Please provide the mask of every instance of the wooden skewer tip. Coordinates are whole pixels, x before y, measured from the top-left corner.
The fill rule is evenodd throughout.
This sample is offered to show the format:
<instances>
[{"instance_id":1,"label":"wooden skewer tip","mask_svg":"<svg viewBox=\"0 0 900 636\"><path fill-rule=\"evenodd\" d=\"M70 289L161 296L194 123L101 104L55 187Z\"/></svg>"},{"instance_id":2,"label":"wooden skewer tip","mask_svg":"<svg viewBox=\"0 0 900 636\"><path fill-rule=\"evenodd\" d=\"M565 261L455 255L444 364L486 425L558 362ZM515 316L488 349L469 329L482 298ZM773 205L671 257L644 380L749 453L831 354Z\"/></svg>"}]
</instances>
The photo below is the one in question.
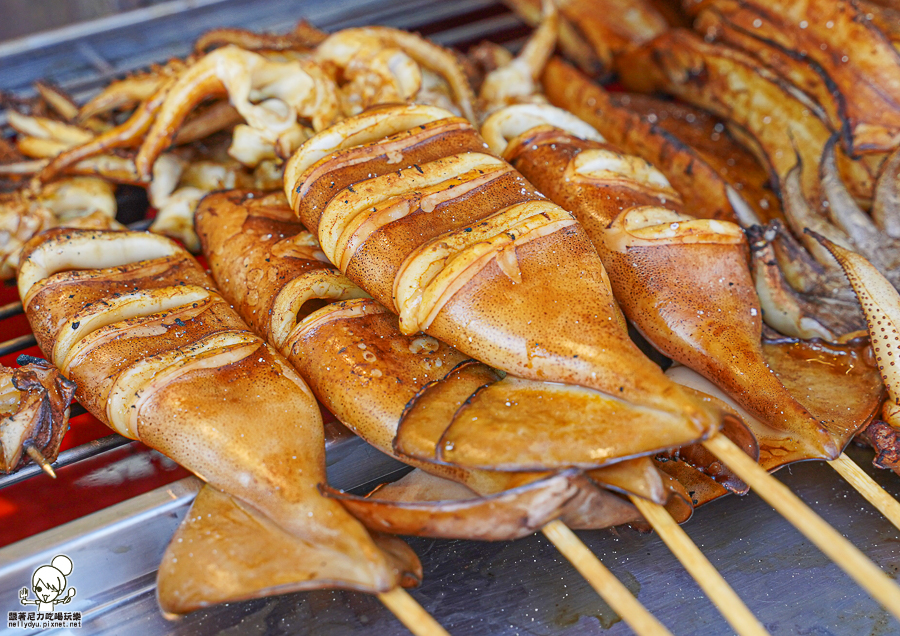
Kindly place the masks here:
<instances>
[{"instance_id":1,"label":"wooden skewer tip","mask_svg":"<svg viewBox=\"0 0 900 636\"><path fill-rule=\"evenodd\" d=\"M634 496L630 496L632 502L689 573L739 636L769 636L768 632L687 534L675 521L662 505Z\"/></svg>"},{"instance_id":2,"label":"wooden skewer tip","mask_svg":"<svg viewBox=\"0 0 900 636\"><path fill-rule=\"evenodd\" d=\"M873 480L859 465L843 453L838 458L828 463L837 472L896 527L900 530L900 502Z\"/></svg>"},{"instance_id":3,"label":"wooden skewer tip","mask_svg":"<svg viewBox=\"0 0 900 636\"><path fill-rule=\"evenodd\" d=\"M724 435L719 434L703 442L704 446L730 468L762 498L851 577L887 610L892 615L900 621L900 588L895 581L876 565L865 555L819 516L783 484L768 473Z\"/></svg>"},{"instance_id":4,"label":"wooden skewer tip","mask_svg":"<svg viewBox=\"0 0 900 636\"><path fill-rule=\"evenodd\" d=\"M385 605L410 632L416 636L449 636L448 632L411 596L402 587L397 587L387 592L377 594L377 598Z\"/></svg>"},{"instance_id":5,"label":"wooden skewer tip","mask_svg":"<svg viewBox=\"0 0 900 636\"><path fill-rule=\"evenodd\" d=\"M545 525L542 531L547 538L570 562L587 581L591 586L638 636L671 636L671 632L656 619L635 597L600 561L574 533L562 521L556 520Z\"/></svg>"},{"instance_id":6,"label":"wooden skewer tip","mask_svg":"<svg viewBox=\"0 0 900 636\"><path fill-rule=\"evenodd\" d=\"M34 462L38 464L44 472L55 480L57 476L51 464L40 452L35 446L27 442L24 446L26 452Z\"/></svg>"}]
</instances>

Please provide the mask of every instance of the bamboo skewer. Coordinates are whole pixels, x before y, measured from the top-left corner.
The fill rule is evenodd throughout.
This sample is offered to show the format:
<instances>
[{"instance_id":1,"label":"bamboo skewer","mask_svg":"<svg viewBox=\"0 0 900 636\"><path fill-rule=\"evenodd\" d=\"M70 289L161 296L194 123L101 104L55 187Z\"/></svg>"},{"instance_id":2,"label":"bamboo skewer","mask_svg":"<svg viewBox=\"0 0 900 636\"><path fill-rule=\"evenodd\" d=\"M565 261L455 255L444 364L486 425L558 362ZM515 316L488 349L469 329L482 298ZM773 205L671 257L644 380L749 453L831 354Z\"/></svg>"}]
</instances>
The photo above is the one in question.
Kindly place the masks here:
<instances>
[{"instance_id":1,"label":"bamboo skewer","mask_svg":"<svg viewBox=\"0 0 900 636\"><path fill-rule=\"evenodd\" d=\"M26 442L24 446L25 451L34 462L39 465L44 472L53 479L56 479L56 474L50 463L34 445Z\"/></svg>"},{"instance_id":2,"label":"bamboo skewer","mask_svg":"<svg viewBox=\"0 0 900 636\"><path fill-rule=\"evenodd\" d=\"M677 558L732 627L739 636L768 636L768 632L686 533L672 518L666 509L659 504L631 495L631 501Z\"/></svg>"},{"instance_id":3,"label":"bamboo skewer","mask_svg":"<svg viewBox=\"0 0 900 636\"><path fill-rule=\"evenodd\" d=\"M843 452L838 458L828 463L839 474L856 490L892 523L896 527L900 530L900 502L886 491L876 482L857 464Z\"/></svg>"},{"instance_id":4,"label":"bamboo skewer","mask_svg":"<svg viewBox=\"0 0 900 636\"><path fill-rule=\"evenodd\" d=\"M588 582L591 586L638 636L671 636L671 632L656 619L635 597L599 560L563 522L556 520L544 525L542 532Z\"/></svg>"},{"instance_id":5,"label":"bamboo skewer","mask_svg":"<svg viewBox=\"0 0 900 636\"><path fill-rule=\"evenodd\" d=\"M883 571L804 503L785 486L769 474L724 435L719 434L703 442L704 447L725 463L764 500L772 506L800 532L830 558L896 618L900 621L900 587Z\"/></svg>"},{"instance_id":6,"label":"bamboo skewer","mask_svg":"<svg viewBox=\"0 0 900 636\"><path fill-rule=\"evenodd\" d=\"M376 595L379 599L414 636L449 636L448 632L411 596L402 587L397 587L389 591Z\"/></svg>"}]
</instances>

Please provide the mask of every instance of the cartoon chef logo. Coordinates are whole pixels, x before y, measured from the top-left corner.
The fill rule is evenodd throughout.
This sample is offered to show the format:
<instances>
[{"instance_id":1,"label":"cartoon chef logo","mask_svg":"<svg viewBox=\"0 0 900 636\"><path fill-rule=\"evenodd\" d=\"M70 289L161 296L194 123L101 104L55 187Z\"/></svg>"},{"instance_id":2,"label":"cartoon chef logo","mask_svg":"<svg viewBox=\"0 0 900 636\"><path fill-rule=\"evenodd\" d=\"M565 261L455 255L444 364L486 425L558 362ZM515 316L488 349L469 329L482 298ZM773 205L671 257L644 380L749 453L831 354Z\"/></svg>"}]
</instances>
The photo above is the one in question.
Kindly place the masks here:
<instances>
[{"instance_id":1,"label":"cartoon chef logo","mask_svg":"<svg viewBox=\"0 0 900 636\"><path fill-rule=\"evenodd\" d=\"M28 589L24 587L19 591L20 605L37 605L37 612L11 611L8 618L8 627L37 627L41 628L62 627L81 627L81 612L63 612L56 609L58 605L67 604L74 598L76 591L74 587L67 587L67 577L73 572L73 562L67 555L57 555L51 562L36 569L32 575L31 588L36 598L30 599Z\"/></svg>"},{"instance_id":2,"label":"cartoon chef logo","mask_svg":"<svg viewBox=\"0 0 900 636\"><path fill-rule=\"evenodd\" d=\"M44 565L35 570L32 579L32 588L37 598L29 601L27 588L22 588L20 592L20 604L25 605L33 604L38 605L38 612L53 612L55 605L69 603L76 593L75 587L68 588L68 593L65 593L67 581L66 577L71 574L74 566L70 558L64 555L54 557L50 565Z\"/></svg>"}]
</instances>

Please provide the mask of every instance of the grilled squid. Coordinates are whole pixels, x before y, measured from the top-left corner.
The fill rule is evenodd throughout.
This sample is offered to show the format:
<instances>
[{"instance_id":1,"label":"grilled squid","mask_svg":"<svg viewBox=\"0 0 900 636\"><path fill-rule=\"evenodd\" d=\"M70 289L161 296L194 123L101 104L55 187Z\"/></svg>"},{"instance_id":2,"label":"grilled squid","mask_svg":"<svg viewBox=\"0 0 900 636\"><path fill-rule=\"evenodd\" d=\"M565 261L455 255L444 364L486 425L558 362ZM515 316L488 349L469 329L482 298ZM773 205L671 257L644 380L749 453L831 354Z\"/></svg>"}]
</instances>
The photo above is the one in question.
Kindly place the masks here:
<instances>
[{"instance_id":1,"label":"grilled squid","mask_svg":"<svg viewBox=\"0 0 900 636\"><path fill-rule=\"evenodd\" d=\"M697 219L683 212L682 200L659 170L638 157L623 154L611 145L578 137L551 124L556 108L547 106L547 124L533 127L532 116L522 120L522 132L507 145L504 156L552 200L572 211L584 226L609 273L612 288L627 317L657 349L712 381L757 419L787 436L810 457L833 460L871 413L849 422L834 435L785 387L767 363L761 345L762 313L748 266L748 246L742 230L732 222L712 219ZM492 118L514 118L516 107L512 107ZM879 392L864 387L876 401ZM497 127L490 118L484 127Z\"/></svg>"},{"instance_id":2,"label":"grilled squid","mask_svg":"<svg viewBox=\"0 0 900 636\"><path fill-rule=\"evenodd\" d=\"M537 94L536 85L543 69L555 49L559 19L556 3L552 0L542 0L542 13L540 25L532 35L517 57L491 70L486 76L479 89L479 100L482 113L487 114L498 108L522 101L547 101Z\"/></svg>"},{"instance_id":3,"label":"grilled squid","mask_svg":"<svg viewBox=\"0 0 900 636\"><path fill-rule=\"evenodd\" d=\"M78 118L80 122L117 109L130 109L148 99L173 77L177 77L191 62L174 58L165 64L155 66L148 72L138 73L112 82L79 109Z\"/></svg>"},{"instance_id":4,"label":"grilled squid","mask_svg":"<svg viewBox=\"0 0 900 636\"><path fill-rule=\"evenodd\" d=\"M561 464L594 467L656 448L687 443L713 433L719 423L719 415L669 382L656 365L644 357L628 337L605 271L581 226L569 213L545 199L511 166L487 151L485 142L468 123L434 107L402 106L385 108L345 120L306 142L286 166L285 191L302 222L319 237L324 255L400 319L400 331L408 335L423 331L470 356L524 380L565 382L570 399L592 401L598 409L595 418L574 418L553 432L534 433L569 457ZM506 451L537 422L525 421L490 435L495 453L490 464L512 470L537 468L543 454L536 446L528 456ZM440 449L444 461L478 466L483 459L476 445L458 440ZM655 428L644 435L623 423L653 420ZM585 441L572 445L572 436Z\"/></svg>"},{"instance_id":5,"label":"grilled squid","mask_svg":"<svg viewBox=\"0 0 900 636\"><path fill-rule=\"evenodd\" d=\"M154 165L153 178L148 189L150 204L157 209L157 214L148 230L177 239L194 254L200 251L200 244L194 228L195 212L200 201L205 195L214 190L253 186L262 187L275 184L261 184L236 161L220 162L207 160L191 161L170 153L163 153Z\"/></svg>"},{"instance_id":6,"label":"grilled squid","mask_svg":"<svg viewBox=\"0 0 900 636\"><path fill-rule=\"evenodd\" d=\"M382 547L337 503L319 495L318 484L325 480L322 418L312 393L287 362L248 328L215 289L202 268L183 248L166 238L147 233L57 230L42 234L26 247L17 284L25 310L41 349L78 384L77 398L89 411L120 434L147 443L203 478L207 483L162 561L158 584L160 603L166 612L183 613L205 605L295 590L336 586L372 592L387 591L420 569L414 554L392 541Z\"/></svg>"},{"instance_id":7,"label":"grilled squid","mask_svg":"<svg viewBox=\"0 0 900 636\"><path fill-rule=\"evenodd\" d=\"M409 101L432 104L455 110L471 121L475 121L474 96L465 74L453 53L415 34L387 27L363 27L342 30L328 37L316 47L313 58L327 65L337 65L345 81L342 91L345 115L355 115L367 108L378 104Z\"/></svg>"},{"instance_id":8,"label":"grilled squid","mask_svg":"<svg viewBox=\"0 0 900 636\"><path fill-rule=\"evenodd\" d=\"M72 177L58 180L38 190L23 188L13 193L0 195L0 279L8 279L13 277L19 262L20 253L25 243L43 230L58 226L104 229L122 227L115 220L117 208L113 186L105 180L94 177Z\"/></svg>"},{"instance_id":9,"label":"grilled squid","mask_svg":"<svg viewBox=\"0 0 900 636\"><path fill-rule=\"evenodd\" d=\"M43 117L23 115L14 110L8 110L7 115L9 124L19 135L36 139L52 140L64 145L77 145L91 140L94 135L89 131L74 125L56 120Z\"/></svg>"},{"instance_id":10,"label":"grilled squid","mask_svg":"<svg viewBox=\"0 0 900 636\"><path fill-rule=\"evenodd\" d=\"M458 401L478 400L480 426L489 431L509 418L540 418L548 428L554 426L554 413L581 408L581 403L567 402L555 385L507 379L428 335L399 333L397 318L328 264L315 238L300 225L281 197L237 191L206 196L198 212L197 225L211 269L226 296L254 328L285 354L324 405L344 423L378 449L420 469L364 498L329 491L370 527L400 533L454 538L511 539L531 533L558 516L573 528L598 528L638 519L630 504L609 493L609 489L634 494L669 506L680 521L690 514L686 494L655 469L647 457L631 460L583 474L579 471L524 473L471 469L433 461L439 439L423 435L422 422L429 421L438 435L466 416Z\"/></svg>"}]
</instances>

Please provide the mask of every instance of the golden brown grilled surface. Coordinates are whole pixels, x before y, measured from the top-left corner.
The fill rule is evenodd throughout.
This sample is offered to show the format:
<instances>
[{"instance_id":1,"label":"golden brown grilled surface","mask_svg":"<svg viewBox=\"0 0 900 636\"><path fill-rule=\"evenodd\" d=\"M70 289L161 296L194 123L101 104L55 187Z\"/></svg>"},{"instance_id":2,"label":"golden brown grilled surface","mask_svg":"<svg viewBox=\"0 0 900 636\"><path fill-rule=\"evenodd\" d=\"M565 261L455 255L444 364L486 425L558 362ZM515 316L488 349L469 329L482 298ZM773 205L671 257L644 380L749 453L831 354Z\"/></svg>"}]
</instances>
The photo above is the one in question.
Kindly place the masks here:
<instances>
[{"instance_id":1,"label":"golden brown grilled surface","mask_svg":"<svg viewBox=\"0 0 900 636\"><path fill-rule=\"evenodd\" d=\"M426 492L407 487L391 499L382 499L380 490L364 500L341 494L341 499L369 526L402 533L489 539L511 538L530 533L557 516L573 527L603 527L634 519L632 506L594 485L588 477L569 471L558 476L468 469L436 461L435 454L441 432L451 426L458 404L484 383L467 373L472 366L460 352L424 334L401 335L396 318L370 299L340 300L341 290L353 285L332 269L332 288L322 284L325 275L310 278L306 255L273 249L276 244L308 243L311 237L298 223L290 221L292 212L275 196L259 198L252 193L238 191L207 196L198 212L198 227L212 271L237 307L252 312L247 299L263 288L276 300L259 299L274 318L290 313L291 327L282 327L279 318L261 322L264 334L279 345L326 407L348 426L378 448L434 475ZM618 475L617 488L661 502L669 501L680 520L690 515L682 500L675 501L651 464L639 461L619 464L614 472L592 471L589 476L602 484ZM400 443L399 430L413 425L413 414L424 414L438 435L409 452ZM459 372L476 381L456 397L444 395L442 378ZM488 405L488 413L480 419L486 431L505 417L507 396ZM498 381L496 373L487 375L490 384ZM271 284L260 287L255 280L270 280Z\"/></svg>"},{"instance_id":2,"label":"golden brown grilled surface","mask_svg":"<svg viewBox=\"0 0 900 636\"><path fill-rule=\"evenodd\" d=\"M677 211L681 207L668 202L677 196L659 173L604 144L580 140L560 130L534 128L512 141L505 152L510 161L551 199L573 211L585 227L609 273L612 287L627 316L655 347L673 359L711 379L750 412L773 427L789 433L815 457L834 458L841 451L820 424L787 391L768 368L761 349L762 314L747 264L748 251L745 237L738 227L728 222L698 220Z\"/></svg>"},{"instance_id":3,"label":"golden brown grilled surface","mask_svg":"<svg viewBox=\"0 0 900 636\"><path fill-rule=\"evenodd\" d=\"M487 194L479 201L479 194L492 188L490 176L504 170L507 165L484 153L459 153L420 164L405 153L398 169L381 167L381 144L391 145L397 137L388 136L382 141L368 142L373 165L359 163L351 168L358 181L332 194L326 208L312 211L325 254L346 266L347 275L401 317L401 330L411 334L421 329L465 353L523 379L565 382L602 392L635 407L652 409L674 434L664 444L708 434L719 418L666 380L658 368L641 354L623 331L620 313L611 295L605 271L582 228L570 216L525 185L508 194L521 200L496 205ZM286 183L286 191L299 207L296 193L306 191L306 177L330 160L327 156L313 164L304 148L319 143L314 136L291 160L285 174L302 176ZM607 445L600 451L585 437L579 466L619 453ZM397 107L389 112L396 127L383 134L402 136L411 128L403 122L411 107ZM364 123L363 116L343 121L334 129L350 140ZM329 182L343 180L344 169L336 167ZM468 189L457 185L460 180L470 184L477 179L486 180ZM384 246L377 259L370 253L370 246ZM440 128L436 126L434 144L441 144ZM617 446L626 440L612 438L606 443Z\"/></svg>"},{"instance_id":4,"label":"golden brown grilled surface","mask_svg":"<svg viewBox=\"0 0 900 636\"><path fill-rule=\"evenodd\" d=\"M312 394L286 361L252 333L216 291L198 263L172 241L149 233L56 230L39 236L24 251L18 289L40 346L57 366L68 370L79 387L77 395L89 411L123 435L143 441L200 476L253 518L248 524L261 528L252 549L293 542L306 558L291 579L261 580L257 572L237 571L225 576L215 552L224 541L235 558L251 549L240 532L230 532L225 519L204 522L218 528L216 537L202 533L192 538L196 560L183 558L164 567L160 601L165 611L186 612L206 604L258 596L272 592L335 586L381 593L399 584L403 572L417 570L417 560L408 550L401 562L380 550L362 527L337 504L319 495L318 484L324 480L324 440L319 410ZM204 503L198 501L192 514L199 515Z\"/></svg>"},{"instance_id":5,"label":"golden brown grilled surface","mask_svg":"<svg viewBox=\"0 0 900 636\"><path fill-rule=\"evenodd\" d=\"M510 141L504 155L550 198L572 210L585 226L609 272L612 286L628 318L664 354L707 377L745 409L735 416L745 418L760 442L763 465L773 468L801 458L833 458L870 419L882 396L873 368L861 353L866 344L857 342L845 345L805 344L790 342L762 344L761 309L748 268L747 243L741 230L729 222L698 220L679 212L682 206L662 175L636 157L625 156L606 144L578 139L568 132L546 125L529 129ZM844 383L841 400L835 400L834 382Z\"/></svg>"},{"instance_id":6,"label":"golden brown grilled surface","mask_svg":"<svg viewBox=\"0 0 900 636\"><path fill-rule=\"evenodd\" d=\"M748 222L732 207L735 195L763 221L781 217L780 202L769 186L769 175L752 154L733 140L723 123L705 111L685 105L662 101L645 95L610 93L557 57L549 62L542 79L544 88L551 103L572 112L593 126L611 143L628 153L640 156L661 170L681 197L692 215L703 218L739 219L743 225Z\"/></svg>"},{"instance_id":7,"label":"golden brown grilled surface","mask_svg":"<svg viewBox=\"0 0 900 636\"><path fill-rule=\"evenodd\" d=\"M582 70L595 76L609 74L613 69L615 56L622 51L644 42L665 31L668 27L667 21L650 0L575 0L560 3L559 46L566 57L575 61ZM505 4L511 7L524 21L533 26L541 21L541 0L506 0Z\"/></svg>"},{"instance_id":8,"label":"golden brown grilled surface","mask_svg":"<svg viewBox=\"0 0 900 636\"><path fill-rule=\"evenodd\" d=\"M743 50L811 97L822 107L833 130L840 130L846 147L852 154L891 151L900 141L900 57L888 35L878 28L869 9L847 0L813 0L799 4L785 0L705 0L698 2L693 1L686 3L697 18L695 27L699 32Z\"/></svg>"},{"instance_id":9,"label":"golden brown grilled surface","mask_svg":"<svg viewBox=\"0 0 900 636\"><path fill-rule=\"evenodd\" d=\"M781 188L788 172L796 165L801 165L803 192L809 201L818 201L818 168L822 151L831 133L825 122L820 119L817 107L794 87L773 72L761 66L752 56L721 44L707 42L692 32L675 29L620 57L621 75L627 88L640 92L663 91L710 112L726 121L730 131L740 143L749 148L766 167L775 186ZM842 179L859 200L871 200L877 168L865 159L852 160L843 152L838 152Z\"/></svg>"}]
</instances>

